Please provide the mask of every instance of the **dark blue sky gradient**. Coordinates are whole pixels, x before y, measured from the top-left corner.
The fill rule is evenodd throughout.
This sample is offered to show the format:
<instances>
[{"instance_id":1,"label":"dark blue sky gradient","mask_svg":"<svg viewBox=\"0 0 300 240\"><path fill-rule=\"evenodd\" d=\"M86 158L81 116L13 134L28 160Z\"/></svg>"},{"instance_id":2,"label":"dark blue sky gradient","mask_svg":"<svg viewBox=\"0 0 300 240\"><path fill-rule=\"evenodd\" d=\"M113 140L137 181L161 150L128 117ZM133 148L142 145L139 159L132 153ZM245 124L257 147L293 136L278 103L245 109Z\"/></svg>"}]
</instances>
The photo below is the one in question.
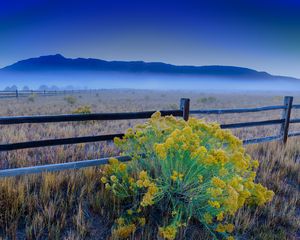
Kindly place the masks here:
<instances>
[{"instance_id":1,"label":"dark blue sky gradient","mask_svg":"<svg viewBox=\"0 0 300 240\"><path fill-rule=\"evenodd\" d=\"M215 1L185 0L180 1L174 0L87 0L83 1L47 0L0 0L0 67L10 64L18 60L36 56L60 53L68 57L90 57L108 60L132 60L159 61L181 65L228 65L243 66L266 71L276 74L300 77L300 1L284 0L251 0L219 0Z\"/></svg>"}]
</instances>

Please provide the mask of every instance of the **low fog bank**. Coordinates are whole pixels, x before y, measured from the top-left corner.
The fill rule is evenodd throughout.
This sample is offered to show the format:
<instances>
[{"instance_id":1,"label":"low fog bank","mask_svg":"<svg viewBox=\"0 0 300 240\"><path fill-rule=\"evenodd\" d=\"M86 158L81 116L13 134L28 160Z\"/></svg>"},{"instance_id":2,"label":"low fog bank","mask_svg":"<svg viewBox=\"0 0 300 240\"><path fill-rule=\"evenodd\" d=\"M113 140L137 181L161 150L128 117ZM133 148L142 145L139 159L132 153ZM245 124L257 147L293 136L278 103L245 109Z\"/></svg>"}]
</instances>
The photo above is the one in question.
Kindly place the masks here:
<instances>
[{"instance_id":1,"label":"low fog bank","mask_svg":"<svg viewBox=\"0 0 300 240\"><path fill-rule=\"evenodd\" d=\"M25 85L30 89L39 89L43 85L55 87L62 89L118 89L122 88L164 90L184 90L207 91L220 91L224 92L249 91L300 91L300 81L295 80L277 79L250 79L246 78L242 79L225 79L201 76L199 77L195 76L161 75L139 74L128 74L106 73L97 74L89 73L65 73L31 74L13 73L15 74L5 73L0 73L0 89L2 90L9 86L16 85L18 89L23 89Z\"/></svg>"}]
</instances>

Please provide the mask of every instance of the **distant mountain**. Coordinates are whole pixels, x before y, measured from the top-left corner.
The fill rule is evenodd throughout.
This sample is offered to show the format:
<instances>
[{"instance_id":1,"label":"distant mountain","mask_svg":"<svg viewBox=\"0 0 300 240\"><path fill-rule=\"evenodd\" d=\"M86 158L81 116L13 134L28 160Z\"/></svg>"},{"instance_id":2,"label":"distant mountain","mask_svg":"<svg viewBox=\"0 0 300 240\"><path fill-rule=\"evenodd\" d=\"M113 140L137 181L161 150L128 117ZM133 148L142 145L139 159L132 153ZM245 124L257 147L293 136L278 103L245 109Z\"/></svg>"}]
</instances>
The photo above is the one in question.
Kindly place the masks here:
<instances>
[{"instance_id":1,"label":"distant mountain","mask_svg":"<svg viewBox=\"0 0 300 240\"><path fill-rule=\"evenodd\" d=\"M77 59L66 58L59 54L54 55L44 56L23 60L15 63L9 66L0 69L0 72L13 73L23 73L64 72L64 71L71 72L91 72L95 73L106 72L131 73L147 73L156 74L181 75L204 76L208 76L220 78L236 78L241 79L245 78L250 79L282 79L295 80L295 78L276 76L270 75L269 73L256 71L248 68L229 66L179 66L158 62L128 61L107 61L98 59L86 58L75 58Z\"/></svg>"}]
</instances>

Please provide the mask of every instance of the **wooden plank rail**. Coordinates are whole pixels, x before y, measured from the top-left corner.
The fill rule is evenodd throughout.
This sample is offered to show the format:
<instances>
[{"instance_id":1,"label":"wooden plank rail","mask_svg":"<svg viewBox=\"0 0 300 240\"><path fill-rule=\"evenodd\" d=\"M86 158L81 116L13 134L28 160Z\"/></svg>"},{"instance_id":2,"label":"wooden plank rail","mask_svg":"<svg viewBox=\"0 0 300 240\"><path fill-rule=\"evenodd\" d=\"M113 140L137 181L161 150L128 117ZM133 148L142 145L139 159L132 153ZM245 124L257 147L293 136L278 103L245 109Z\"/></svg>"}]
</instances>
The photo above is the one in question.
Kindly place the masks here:
<instances>
[{"instance_id":1,"label":"wooden plank rail","mask_svg":"<svg viewBox=\"0 0 300 240\"><path fill-rule=\"evenodd\" d=\"M218 109L196 110L192 110L191 109L190 114L224 114L243 113L258 112L265 111L276 110L285 109L285 106L280 105L278 106L269 106L253 108L246 108L228 109Z\"/></svg>"},{"instance_id":2,"label":"wooden plank rail","mask_svg":"<svg viewBox=\"0 0 300 240\"><path fill-rule=\"evenodd\" d=\"M293 137L300 136L300 132L291 132L293 133L289 133L288 136L289 137Z\"/></svg>"},{"instance_id":3,"label":"wooden plank rail","mask_svg":"<svg viewBox=\"0 0 300 240\"><path fill-rule=\"evenodd\" d=\"M3 144L0 145L0 152L3 151L9 151L21 149L34 148L51 146L64 145L71 144L86 143L90 142L107 141L112 140L116 137L121 137L125 135L123 134L111 134L109 135L88 136L81 137L67 138L58 139L54 139L35 141L31 141L15 143Z\"/></svg>"},{"instance_id":4,"label":"wooden plank rail","mask_svg":"<svg viewBox=\"0 0 300 240\"><path fill-rule=\"evenodd\" d=\"M0 170L0 178L5 177L10 177L23 175L40 173L45 172L49 172L67 170L72 170L79 169L87 167L97 166L107 164L110 158L100 158L102 159L97 159L80 161L54 164L43 165L30 167L16 168L10 169ZM117 159L122 162L126 162L131 160L131 158L127 156L116 156Z\"/></svg>"},{"instance_id":5,"label":"wooden plank rail","mask_svg":"<svg viewBox=\"0 0 300 240\"><path fill-rule=\"evenodd\" d=\"M281 139L281 136L279 135L277 136L271 136L259 138L251 139L243 140L243 144L245 145L252 144L263 143L267 142L276 141Z\"/></svg>"},{"instance_id":6,"label":"wooden plank rail","mask_svg":"<svg viewBox=\"0 0 300 240\"><path fill-rule=\"evenodd\" d=\"M249 127L262 126L271 125L282 124L284 121L284 119L279 119L275 120L268 120L262 121L244 122L239 123L225 124L220 124L221 128L226 129L240 128Z\"/></svg>"},{"instance_id":7,"label":"wooden plank rail","mask_svg":"<svg viewBox=\"0 0 300 240\"><path fill-rule=\"evenodd\" d=\"M140 112L118 113L106 113L84 114L80 114L60 115L56 115L48 116L50 115L38 116L22 116L4 117L0 117L0 124L3 125L17 124L30 123L39 123L62 122L86 121L99 120L120 120L139 119L143 119L150 118L152 114L157 111L146 111L144 112ZM160 110L162 116L170 115L177 116L183 116L183 110Z\"/></svg>"},{"instance_id":8,"label":"wooden plank rail","mask_svg":"<svg viewBox=\"0 0 300 240\"><path fill-rule=\"evenodd\" d=\"M300 136L300 132L295 132L289 133L289 124L296 123L300 123L300 118L290 119L292 109L300 109L300 104L292 105L293 97L284 97L284 105L269 106L254 108L225 109L199 110L190 110L190 99L180 99L180 110L166 110L160 111L162 116L171 115L181 117L187 121L190 114L218 114L241 113L257 112L275 110L283 110L281 119L223 124L219 126L224 129L228 129L250 127L276 125L281 125L281 130L279 135L243 140L244 145L261 143L281 140L285 144L288 137L293 137ZM43 123L85 121L100 120L117 120L140 119L150 118L150 116L157 111L149 111L145 112L113 113L78 114L70 115L36 116L24 116L0 117L0 125L4 125L30 123ZM117 134L113 134L93 136L87 136L71 138L55 139L14 143L2 144L0 146L0 151L8 151L20 149L61 145L113 140L116 137L121 137L125 134L119 133ZM109 158L103 158L99 159L55 164L13 169L0 170L0 177L17 176L26 174L37 173L48 171L56 171L72 169L77 169L85 167L102 165L107 163ZM121 156L117 157L121 161L129 161L131 157Z\"/></svg>"},{"instance_id":9,"label":"wooden plank rail","mask_svg":"<svg viewBox=\"0 0 300 240\"><path fill-rule=\"evenodd\" d=\"M300 123L300 118L296 118L294 119L290 119L290 123Z\"/></svg>"},{"instance_id":10,"label":"wooden plank rail","mask_svg":"<svg viewBox=\"0 0 300 240\"><path fill-rule=\"evenodd\" d=\"M293 104L292 109L300 109L300 104Z\"/></svg>"}]
</instances>

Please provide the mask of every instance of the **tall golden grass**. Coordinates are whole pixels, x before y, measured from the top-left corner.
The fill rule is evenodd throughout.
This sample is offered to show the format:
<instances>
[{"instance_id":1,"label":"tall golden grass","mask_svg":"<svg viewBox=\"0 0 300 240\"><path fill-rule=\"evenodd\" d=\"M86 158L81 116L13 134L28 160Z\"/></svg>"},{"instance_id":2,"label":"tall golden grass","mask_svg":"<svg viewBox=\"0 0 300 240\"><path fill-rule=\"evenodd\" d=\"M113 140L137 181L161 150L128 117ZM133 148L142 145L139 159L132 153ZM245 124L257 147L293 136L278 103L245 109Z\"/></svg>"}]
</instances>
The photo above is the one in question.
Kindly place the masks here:
<instances>
[{"instance_id":1,"label":"tall golden grass","mask_svg":"<svg viewBox=\"0 0 300 240\"><path fill-rule=\"evenodd\" d=\"M110 235L110 228L113 220L119 213L118 201L109 195L100 183L101 169L94 167L76 171L66 171L25 176L21 177L0 179L0 239L107 239ZM263 144L247 146L247 152L260 161L257 180L275 192L275 196L272 202L260 208L253 208L247 207L240 209L233 220L238 233L241 239L298 239L300 226L300 179L299 175L300 165L300 139L291 138L285 147L278 143ZM123 90L103 90L93 95L87 94L75 95L76 101L71 104L62 96L54 97L36 97L34 102L26 100L1 100L0 116L15 115L56 114L69 113L84 105L90 105L93 112L116 112L149 110L174 109L178 104L180 97L191 97L192 109L215 108L250 107L266 105L282 104L282 97L269 94L264 95L238 94L234 95L220 94L207 94L191 92L164 92ZM1 132L0 139L1 143L43 139L58 137L68 137L123 132L127 128L141 121L111 121L105 122L42 124L29 124L10 126L1 126ZM91 143L83 144L23 150L0 153L0 169L81 160L115 155L119 153L111 143ZM210 121L216 121L224 123L276 118L280 117L280 111L274 111L265 113L219 116L197 116L204 117ZM246 138L278 133L278 126L272 127L249 128L244 130L234 131L238 136ZM195 239L208 238L207 232L195 221L186 232L185 239ZM138 239L157 239L157 233L153 232L150 226L146 226L142 234L133 238ZM212 101L200 99L211 97ZM299 114L294 110L294 117Z\"/></svg>"}]
</instances>

